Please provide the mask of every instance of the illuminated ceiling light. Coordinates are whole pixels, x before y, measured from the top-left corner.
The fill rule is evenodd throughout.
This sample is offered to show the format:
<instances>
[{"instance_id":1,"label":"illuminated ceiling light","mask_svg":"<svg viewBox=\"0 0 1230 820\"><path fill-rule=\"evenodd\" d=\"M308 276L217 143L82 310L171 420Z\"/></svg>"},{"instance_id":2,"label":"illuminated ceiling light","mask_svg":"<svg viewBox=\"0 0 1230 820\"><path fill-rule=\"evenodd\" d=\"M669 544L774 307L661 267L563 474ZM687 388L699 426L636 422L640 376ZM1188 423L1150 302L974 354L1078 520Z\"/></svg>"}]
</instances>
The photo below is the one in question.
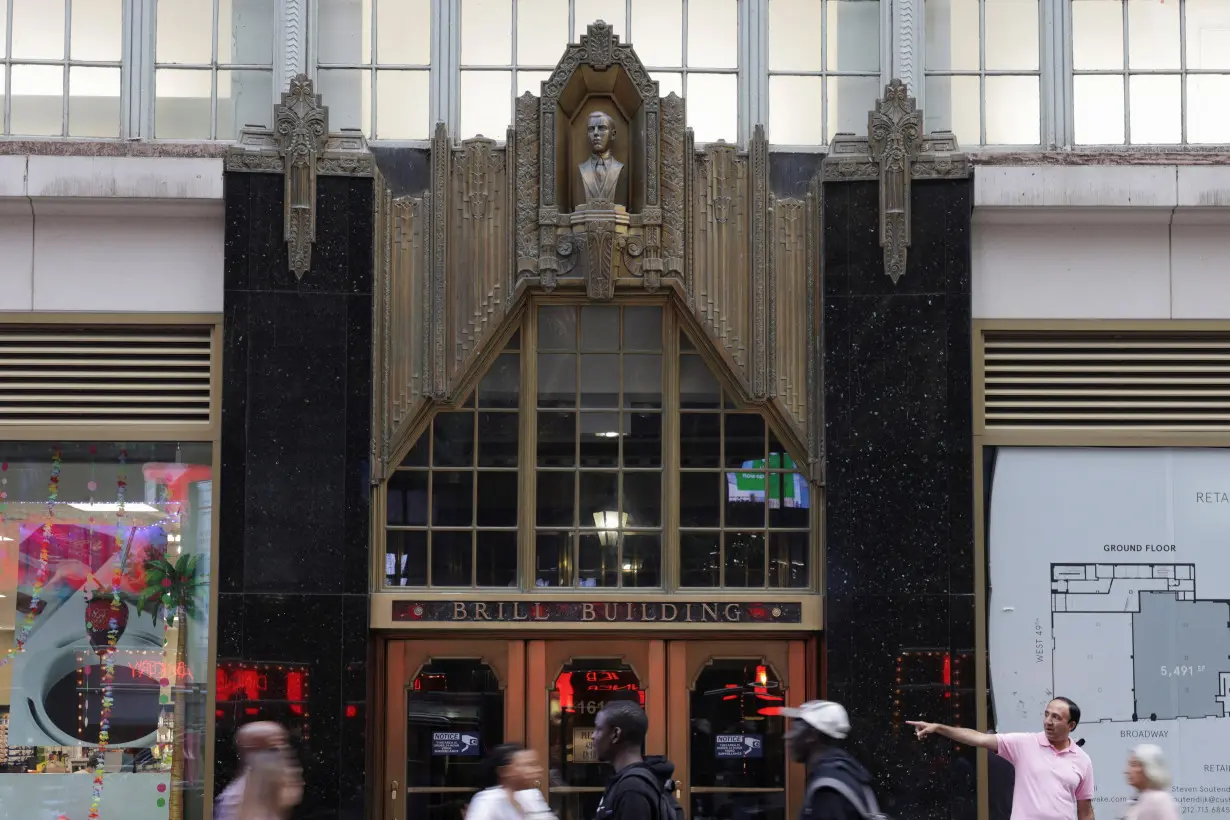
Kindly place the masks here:
<instances>
[{"instance_id":1,"label":"illuminated ceiling light","mask_svg":"<svg viewBox=\"0 0 1230 820\"><path fill-rule=\"evenodd\" d=\"M113 502L91 502L89 503L69 503L69 507L88 512L119 512L120 504ZM159 513L158 509L147 504L136 502L134 503L126 503L122 506L125 512Z\"/></svg>"},{"instance_id":2,"label":"illuminated ceiling light","mask_svg":"<svg viewBox=\"0 0 1230 820\"><path fill-rule=\"evenodd\" d=\"M601 438L616 438L620 437L621 433L617 431L604 431L595 433L595 436Z\"/></svg>"},{"instance_id":3,"label":"illuminated ceiling light","mask_svg":"<svg viewBox=\"0 0 1230 820\"><path fill-rule=\"evenodd\" d=\"M620 513L616 511L600 511L593 514L595 525L599 530L598 535L600 542L603 546L613 546L618 543L619 529L627 525L629 517L627 513Z\"/></svg>"}]
</instances>

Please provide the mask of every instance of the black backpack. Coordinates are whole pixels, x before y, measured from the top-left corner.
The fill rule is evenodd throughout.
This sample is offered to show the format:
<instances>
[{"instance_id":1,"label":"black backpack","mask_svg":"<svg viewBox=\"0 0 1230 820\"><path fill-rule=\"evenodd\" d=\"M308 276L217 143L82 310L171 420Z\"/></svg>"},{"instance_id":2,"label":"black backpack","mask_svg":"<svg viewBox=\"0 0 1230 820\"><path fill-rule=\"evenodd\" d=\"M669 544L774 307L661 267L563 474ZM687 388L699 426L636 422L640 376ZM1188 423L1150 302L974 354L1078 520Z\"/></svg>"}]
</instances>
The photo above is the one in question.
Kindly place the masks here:
<instances>
[{"instance_id":1,"label":"black backpack","mask_svg":"<svg viewBox=\"0 0 1230 820\"><path fill-rule=\"evenodd\" d=\"M892 820L887 815L880 811L876 798L870 787L864 786L860 795L847 783L840 779L832 777L817 777L809 781L804 800L804 817L810 817L812 805L812 799L817 790L826 788L838 792L846 801L850 803L865 820Z\"/></svg>"},{"instance_id":2,"label":"black backpack","mask_svg":"<svg viewBox=\"0 0 1230 820\"><path fill-rule=\"evenodd\" d=\"M684 820L684 813L682 807L674 796L675 782L669 779L664 785L647 769L642 767L638 767L629 771L626 776L635 778L643 782L650 793L657 795L657 803L654 817L646 820Z\"/></svg>"}]
</instances>

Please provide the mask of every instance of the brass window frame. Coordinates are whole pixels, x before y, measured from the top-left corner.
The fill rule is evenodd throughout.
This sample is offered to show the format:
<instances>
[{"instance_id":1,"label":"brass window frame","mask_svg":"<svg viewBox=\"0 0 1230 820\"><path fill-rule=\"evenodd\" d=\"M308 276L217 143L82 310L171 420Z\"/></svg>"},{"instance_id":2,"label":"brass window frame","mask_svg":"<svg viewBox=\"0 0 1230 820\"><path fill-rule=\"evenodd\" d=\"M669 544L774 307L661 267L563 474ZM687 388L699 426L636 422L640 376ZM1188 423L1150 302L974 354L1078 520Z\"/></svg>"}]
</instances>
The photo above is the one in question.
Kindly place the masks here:
<instances>
[{"instance_id":1,"label":"brass window frame","mask_svg":"<svg viewBox=\"0 0 1230 820\"><path fill-rule=\"evenodd\" d=\"M595 302L581 293L536 292L525 294L467 372L459 376L452 403L429 403L418 413L404 438L390 455L388 474L379 482L372 497L370 584L375 594L404 596L443 593L464 596L502 590L510 594L534 594L566 600L568 596L603 597L614 594L646 600L667 594L702 595L719 591L725 596L778 599L814 596L823 590L823 510L824 487L812 480L805 469L796 470L808 481L811 504L810 525L808 529L808 584L798 587L775 587L768 584L750 587L681 586L678 496L680 479L680 454L679 333L688 332L696 351L733 405L720 412L756 412L797 465L807 465L806 455L792 450L790 437L780 430L772 413L753 403L740 401L740 387L674 295L667 291L656 293L621 293L609 302ZM662 458L661 585L654 587L538 587L534 584L535 550L536 481L532 480L537 450L537 310L544 306L584 306L599 304L622 307L653 305L662 308L663 346ZM386 583L387 529L387 489L390 478L418 440L430 430L431 422L439 412L462 407L489 367L515 333L520 333L520 383L518 465L519 482L517 580L512 587L449 586L394 586ZM765 524L767 562L769 533L773 531Z\"/></svg>"},{"instance_id":2,"label":"brass window frame","mask_svg":"<svg viewBox=\"0 0 1230 820\"><path fill-rule=\"evenodd\" d=\"M1220 334L1230 339L1230 320L1006 319L973 319L971 338L973 421L972 430L975 626L975 729L987 732L990 712L988 654L988 582L989 546L987 541L984 457L986 448L1012 447L1087 448L1109 447L1158 448L1230 448L1230 424L1225 431L1157 431L1122 429L1065 429L999 430L987 427L983 413L986 398L985 367L985 341L987 332L1019 331L1060 336L1083 332L1145 333L1180 332ZM989 784L987 751L980 748L977 752L977 802L979 820L989 818Z\"/></svg>"},{"instance_id":3,"label":"brass window frame","mask_svg":"<svg viewBox=\"0 0 1230 820\"><path fill-rule=\"evenodd\" d=\"M216 678L218 643L218 598L220 523L221 418L223 317L221 313L124 312L119 313L30 312L3 314L0 325L26 328L93 325L108 330L129 327L208 327L210 331L209 423L204 425L159 424L147 427L129 424L105 424L26 425L0 420L0 441L85 441L94 440L163 442L178 441L211 444L214 502L211 509L209 609L208 625L207 676L205 715L213 715L216 709ZM203 776L204 820L212 819L215 784L213 766L205 766ZM216 721L206 719L204 758L213 761L216 747Z\"/></svg>"}]
</instances>

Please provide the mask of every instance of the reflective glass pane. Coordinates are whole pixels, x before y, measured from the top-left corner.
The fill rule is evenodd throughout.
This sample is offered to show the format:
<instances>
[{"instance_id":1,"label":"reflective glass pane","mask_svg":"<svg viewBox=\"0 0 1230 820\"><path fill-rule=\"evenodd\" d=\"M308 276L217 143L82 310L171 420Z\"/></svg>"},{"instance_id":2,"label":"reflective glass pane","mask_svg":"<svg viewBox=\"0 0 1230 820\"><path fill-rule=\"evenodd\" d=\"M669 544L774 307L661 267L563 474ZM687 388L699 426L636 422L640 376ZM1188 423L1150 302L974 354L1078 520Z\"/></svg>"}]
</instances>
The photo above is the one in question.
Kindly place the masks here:
<instances>
[{"instance_id":1,"label":"reflective glass pane","mask_svg":"<svg viewBox=\"0 0 1230 820\"><path fill-rule=\"evenodd\" d=\"M576 354L554 354L538 353L538 395L537 402L539 407L575 407L577 402L577 392Z\"/></svg>"},{"instance_id":2,"label":"reflective glass pane","mask_svg":"<svg viewBox=\"0 0 1230 820\"><path fill-rule=\"evenodd\" d=\"M375 60L379 65L429 65L431 57L430 45L431 23L431 0L377 0L376 45Z\"/></svg>"},{"instance_id":3,"label":"reflective glass pane","mask_svg":"<svg viewBox=\"0 0 1230 820\"><path fill-rule=\"evenodd\" d=\"M581 308L581 331L580 340L581 350L588 352L609 351L618 351L620 347L620 308L612 306L586 306Z\"/></svg>"},{"instance_id":4,"label":"reflective glass pane","mask_svg":"<svg viewBox=\"0 0 1230 820\"><path fill-rule=\"evenodd\" d=\"M578 42L581 35L586 32L588 25L601 20L612 26L612 32L622 40L626 42L626 28L625 23L626 7L625 0L574 0L575 22L573 41Z\"/></svg>"},{"instance_id":5,"label":"reflective glass pane","mask_svg":"<svg viewBox=\"0 0 1230 820\"><path fill-rule=\"evenodd\" d=\"M63 128L63 66L14 65L9 68L11 75L11 93L10 122L11 134L19 136L61 136Z\"/></svg>"},{"instance_id":6,"label":"reflective glass pane","mask_svg":"<svg viewBox=\"0 0 1230 820\"><path fill-rule=\"evenodd\" d=\"M1037 70L1039 65L1040 46L1039 31L1039 0L985 0L984 22L985 28L985 57L987 70Z\"/></svg>"},{"instance_id":7,"label":"reflective glass pane","mask_svg":"<svg viewBox=\"0 0 1230 820\"><path fill-rule=\"evenodd\" d=\"M474 413L465 411L452 411L439 413L433 421L433 465L440 467L469 467L474 465Z\"/></svg>"},{"instance_id":8,"label":"reflective glass pane","mask_svg":"<svg viewBox=\"0 0 1230 820\"><path fill-rule=\"evenodd\" d=\"M646 66L674 67L682 65L683 21L683 0L632 0L632 23L631 42L638 55Z\"/></svg>"},{"instance_id":9,"label":"reflective glass pane","mask_svg":"<svg viewBox=\"0 0 1230 820\"><path fill-rule=\"evenodd\" d=\"M317 73L317 89L324 99L328 100L330 128L358 128L371 139L372 72L365 70L339 69L320 69Z\"/></svg>"},{"instance_id":10,"label":"reflective glass pane","mask_svg":"<svg viewBox=\"0 0 1230 820\"><path fill-rule=\"evenodd\" d=\"M541 83L549 79L551 72L545 71L517 71L515 79L516 85L516 95L519 97L528 92L535 96L541 96Z\"/></svg>"},{"instance_id":11,"label":"reflective glass pane","mask_svg":"<svg viewBox=\"0 0 1230 820\"><path fill-rule=\"evenodd\" d=\"M209 71L193 70L159 69L155 71L155 136L160 139L211 139L212 78Z\"/></svg>"},{"instance_id":12,"label":"reflective glass pane","mask_svg":"<svg viewBox=\"0 0 1230 820\"><path fill-rule=\"evenodd\" d=\"M480 527L513 527L517 526L519 475L514 471L479 471L477 475L477 508L476 525Z\"/></svg>"},{"instance_id":13,"label":"reflective glass pane","mask_svg":"<svg viewBox=\"0 0 1230 820\"><path fill-rule=\"evenodd\" d=\"M212 58L213 4L199 0L157 0L156 61L160 63L186 63L209 64ZM25 0L29 2L39 2L39 0Z\"/></svg>"},{"instance_id":14,"label":"reflective glass pane","mask_svg":"<svg viewBox=\"0 0 1230 820\"><path fill-rule=\"evenodd\" d=\"M733 143L737 137L737 76L733 74L706 74L690 73L686 79L687 113L688 125L694 129L696 143L711 143L722 139Z\"/></svg>"},{"instance_id":15,"label":"reflective glass pane","mask_svg":"<svg viewBox=\"0 0 1230 820\"><path fill-rule=\"evenodd\" d=\"M700 68L736 68L738 64L738 9L737 0L706 0L700 3L694 2L688 4L688 37L687 56L688 66Z\"/></svg>"},{"instance_id":16,"label":"reflective glass pane","mask_svg":"<svg viewBox=\"0 0 1230 820\"><path fill-rule=\"evenodd\" d=\"M218 63L223 64L272 65L275 34L275 4L266 0L218 0Z\"/></svg>"},{"instance_id":17,"label":"reflective glass pane","mask_svg":"<svg viewBox=\"0 0 1230 820\"><path fill-rule=\"evenodd\" d=\"M516 585L517 565L517 532L480 531L475 534L477 555L476 566L477 577L476 582L478 586L499 587L511 587Z\"/></svg>"},{"instance_id":18,"label":"reflective glass pane","mask_svg":"<svg viewBox=\"0 0 1230 820\"><path fill-rule=\"evenodd\" d=\"M427 526L428 492L428 472L419 470L398 470L393 473L388 482L386 500L387 524L395 526Z\"/></svg>"},{"instance_id":19,"label":"reflective glass pane","mask_svg":"<svg viewBox=\"0 0 1230 820\"><path fill-rule=\"evenodd\" d=\"M1181 140L1181 114L1180 77L1176 75L1136 75L1129 78L1130 138L1132 144L1178 144Z\"/></svg>"},{"instance_id":20,"label":"reflective glass pane","mask_svg":"<svg viewBox=\"0 0 1230 820\"><path fill-rule=\"evenodd\" d=\"M541 467L570 467L575 464L576 454L577 417L575 413L538 411L537 416L538 435L537 446L537 465Z\"/></svg>"},{"instance_id":21,"label":"reflective glass pane","mask_svg":"<svg viewBox=\"0 0 1230 820\"><path fill-rule=\"evenodd\" d=\"M1222 0L1186 0L1183 6L1186 16L1186 61L1188 69L1230 69L1230 4Z\"/></svg>"},{"instance_id":22,"label":"reflective glass pane","mask_svg":"<svg viewBox=\"0 0 1230 820\"><path fill-rule=\"evenodd\" d=\"M1176 3L1160 3L1153 0L1128 0L1129 67L1133 69L1178 69L1180 65L1180 5Z\"/></svg>"},{"instance_id":23,"label":"reflective glass pane","mask_svg":"<svg viewBox=\"0 0 1230 820\"><path fill-rule=\"evenodd\" d=\"M618 467L620 440L624 433L622 420L619 412L609 413L583 413L580 417L580 463L582 467Z\"/></svg>"},{"instance_id":24,"label":"reflective glass pane","mask_svg":"<svg viewBox=\"0 0 1230 820\"><path fill-rule=\"evenodd\" d=\"M593 751L592 737L597 715L608 701L630 700L643 706L644 697L639 680L632 668L617 658L603 659L580 659L571 661L562 668L550 691L550 713L548 767L553 784L564 787L593 787L595 804L609 776L609 765L598 762ZM606 613L600 608L596 614L604 620ZM592 813L578 816L593 817Z\"/></svg>"},{"instance_id":25,"label":"reflective glass pane","mask_svg":"<svg viewBox=\"0 0 1230 820\"><path fill-rule=\"evenodd\" d=\"M725 566L724 587L761 587L765 585L765 535L761 532L728 532L724 532L724 562Z\"/></svg>"},{"instance_id":26,"label":"reflective glass pane","mask_svg":"<svg viewBox=\"0 0 1230 820\"><path fill-rule=\"evenodd\" d=\"M811 495L811 487L806 477L799 473L779 472L769 472L768 480L769 527L777 528L807 529L810 523ZM770 466L776 466L776 459L770 458ZM787 460L788 466L794 463Z\"/></svg>"},{"instance_id":27,"label":"reflective glass pane","mask_svg":"<svg viewBox=\"0 0 1230 820\"><path fill-rule=\"evenodd\" d=\"M704 468L720 466L721 458L721 416L715 413L682 413L680 419L680 465L686 468Z\"/></svg>"},{"instance_id":28,"label":"reflective glass pane","mask_svg":"<svg viewBox=\"0 0 1230 820\"><path fill-rule=\"evenodd\" d=\"M657 409L662 407L662 365L661 356L657 354L624 354L623 359L623 404L624 408L647 409Z\"/></svg>"},{"instance_id":29,"label":"reflective glass pane","mask_svg":"<svg viewBox=\"0 0 1230 820\"><path fill-rule=\"evenodd\" d=\"M95 68L74 66L69 68L69 135L77 137L114 138L120 136L120 94L121 68Z\"/></svg>"},{"instance_id":30,"label":"reflective glass pane","mask_svg":"<svg viewBox=\"0 0 1230 820\"><path fill-rule=\"evenodd\" d=\"M123 43L123 0L73 0L71 7L72 18L71 27L70 54L73 60L94 61L120 61ZM43 8L50 8L54 3L45 3Z\"/></svg>"},{"instance_id":31,"label":"reflective glass pane","mask_svg":"<svg viewBox=\"0 0 1230 820\"><path fill-rule=\"evenodd\" d=\"M680 406L685 409L717 409L720 405L720 388L717 381L702 358L697 355L681 355L680 360Z\"/></svg>"},{"instance_id":32,"label":"reflective glass pane","mask_svg":"<svg viewBox=\"0 0 1230 820\"><path fill-rule=\"evenodd\" d=\"M426 586L428 582L427 566L428 546L428 535L426 531L403 531L391 530L386 533L386 541L388 553L386 557L386 584L393 586Z\"/></svg>"},{"instance_id":33,"label":"reflective glass pane","mask_svg":"<svg viewBox=\"0 0 1230 820\"><path fill-rule=\"evenodd\" d=\"M560 59L569 41L568 23L569 17L568 0L519 0L517 7L517 63L523 65L554 66Z\"/></svg>"},{"instance_id":34,"label":"reflective glass pane","mask_svg":"<svg viewBox=\"0 0 1230 820\"><path fill-rule=\"evenodd\" d=\"M661 350L661 334L662 320L661 308L645 306L639 307L631 306L623 308L623 347L625 351L643 351L652 352Z\"/></svg>"},{"instance_id":35,"label":"reflective glass pane","mask_svg":"<svg viewBox=\"0 0 1230 820\"><path fill-rule=\"evenodd\" d=\"M926 48L926 66L928 70L956 70L977 71L979 67L979 15L978 0L927 0L924 4ZM927 100L929 109L932 98L928 95Z\"/></svg>"},{"instance_id":36,"label":"reflective glass pane","mask_svg":"<svg viewBox=\"0 0 1230 820\"><path fill-rule=\"evenodd\" d=\"M318 63L367 64L371 62L371 20L373 0L317 0L317 13Z\"/></svg>"},{"instance_id":37,"label":"reflective glass pane","mask_svg":"<svg viewBox=\"0 0 1230 820\"><path fill-rule=\"evenodd\" d=\"M377 107L376 138L393 140L404 139L424 139L430 135L429 113L429 73L425 71L404 71L380 70L376 73L376 99ZM360 95L361 112L366 112L371 107ZM369 115L364 114L363 127L367 127Z\"/></svg>"},{"instance_id":38,"label":"reflective glass pane","mask_svg":"<svg viewBox=\"0 0 1230 820\"><path fill-rule=\"evenodd\" d=\"M662 496L661 473L656 471L629 471L623 473L623 511L627 516L625 527L658 527L661 523Z\"/></svg>"},{"instance_id":39,"label":"reflective glass pane","mask_svg":"<svg viewBox=\"0 0 1230 820\"><path fill-rule=\"evenodd\" d=\"M273 75L271 71L260 71L218 70L217 75L217 116L216 139L229 140L236 139L241 128L247 124L272 125L274 113L269 103L272 98Z\"/></svg>"},{"instance_id":40,"label":"reflective glass pane","mask_svg":"<svg viewBox=\"0 0 1230 820\"><path fill-rule=\"evenodd\" d=\"M659 83L659 95L664 98L673 92L680 97L684 96L683 74L676 72L666 72L658 71L651 74L652 79Z\"/></svg>"},{"instance_id":41,"label":"reflective glass pane","mask_svg":"<svg viewBox=\"0 0 1230 820\"><path fill-rule=\"evenodd\" d=\"M1199 101L1230 99L1230 75L1188 75L1187 139L1190 144L1223 144L1230 143L1230 116L1224 106L1203 104Z\"/></svg>"},{"instance_id":42,"label":"reflective glass pane","mask_svg":"<svg viewBox=\"0 0 1230 820\"><path fill-rule=\"evenodd\" d=\"M580 379L580 403L582 408L614 408L619 406L620 376L620 357L616 354L583 354L579 357Z\"/></svg>"},{"instance_id":43,"label":"reflective glass pane","mask_svg":"<svg viewBox=\"0 0 1230 820\"><path fill-rule=\"evenodd\" d=\"M579 479L579 506L580 524L583 528L600 526L602 522L594 517L595 513L619 512L619 474L615 472L581 472Z\"/></svg>"},{"instance_id":44,"label":"reflective glass pane","mask_svg":"<svg viewBox=\"0 0 1230 820\"><path fill-rule=\"evenodd\" d=\"M619 533L613 531L590 534L581 534L579 538L577 576L577 587L617 587L620 569L618 550L620 538Z\"/></svg>"},{"instance_id":45,"label":"reflective glass pane","mask_svg":"<svg viewBox=\"0 0 1230 820\"><path fill-rule=\"evenodd\" d=\"M838 133L858 133L866 129L868 112L874 109L879 95L882 91L878 77L831 77L827 79L829 89L828 96L828 110L826 142Z\"/></svg>"},{"instance_id":46,"label":"reflective glass pane","mask_svg":"<svg viewBox=\"0 0 1230 820\"><path fill-rule=\"evenodd\" d=\"M827 0L826 58L828 71L878 71L880 67L880 5L878 0Z\"/></svg>"},{"instance_id":47,"label":"reflective glass pane","mask_svg":"<svg viewBox=\"0 0 1230 820\"><path fill-rule=\"evenodd\" d=\"M1071 9L1073 32L1072 39L1073 65L1076 70L1120 69L1124 66L1123 0L1073 0Z\"/></svg>"},{"instance_id":48,"label":"reflective glass pane","mask_svg":"<svg viewBox=\"0 0 1230 820\"><path fill-rule=\"evenodd\" d=\"M7 31L8 20L7 13L0 16L0 57L6 57L8 44ZM0 66L0 70L3 70L4 66Z\"/></svg>"},{"instance_id":49,"label":"reflective glass pane","mask_svg":"<svg viewBox=\"0 0 1230 820\"><path fill-rule=\"evenodd\" d=\"M1075 143L1080 144L1123 144L1125 137L1124 98L1124 76L1073 76Z\"/></svg>"},{"instance_id":50,"label":"reflective glass pane","mask_svg":"<svg viewBox=\"0 0 1230 820\"><path fill-rule=\"evenodd\" d=\"M407 691L407 759L403 780L412 789L432 788L472 789L476 791L487 786L488 773L484 761L486 754L504 741L504 697L498 677L481 659L451 659L434 659L421 669ZM472 742L478 745L477 753L466 749L464 754L436 754L439 745L433 737L441 731L462 733L464 746ZM437 816L428 811L425 795L410 793L412 817ZM455 818L471 795L462 792L438 796L451 802Z\"/></svg>"},{"instance_id":51,"label":"reflective glass pane","mask_svg":"<svg viewBox=\"0 0 1230 820\"><path fill-rule=\"evenodd\" d=\"M576 349L577 341L577 312L575 308L564 306L551 306L538 309L538 348L542 350L571 351Z\"/></svg>"},{"instance_id":52,"label":"reflective glass pane","mask_svg":"<svg viewBox=\"0 0 1230 820\"><path fill-rule=\"evenodd\" d=\"M716 587L720 585L721 552L720 548L721 536L716 532L702 532L698 533L680 532L681 564L680 569L681 587Z\"/></svg>"},{"instance_id":53,"label":"reflective glass pane","mask_svg":"<svg viewBox=\"0 0 1230 820\"><path fill-rule=\"evenodd\" d=\"M471 586L473 582L473 532L469 530L459 531L435 530L430 534L431 542L431 586Z\"/></svg>"},{"instance_id":54,"label":"reflective glass pane","mask_svg":"<svg viewBox=\"0 0 1230 820\"><path fill-rule=\"evenodd\" d=\"M1035 145L1040 143L1040 120L1039 83L1037 76L987 76L985 80L986 114L986 144Z\"/></svg>"},{"instance_id":55,"label":"reflective glass pane","mask_svg":"<svg viewBox=\"0 0 1230 820\"><path fill-rule=\"evenodd\" d=\"M436 470L431 473L431 525L436 526L471 526L474 520L473 473L468 471L458 471Z\"/></svg>"},{"instance_id":56,"label":"reflective glass pane","mask_svg":"<svg viewBox=\"0 0 1230 820\"><path fill-rule=\"evenodd\" d=\"M766 430L763 418L757 413L727 413L724 418L725 425L724 436L725 464L730 467L741 467L746 469L763 468L766 455Z\"/></svg>"},{"instance_id":57,"label":"reflective glass pane","mask_svg":"<svg viewBox=\"0 0 1230 820\"><path fill-rule=\"evenodd\" d=\"M477 398L479 407L488 408L517 408L519 401L520 371L520 356L516 353L504 353L497 357L480 382Z\"/></svg>"},{"instance_id":58,"label":"reflective glass pane","mask_svg":"<svg viewBox=\"0 0 1230 820\"><path fill-rule=\"evenodd\" d=\"M430 435L421 435L415 442L399 466L405 467L420 466L427 466L430 446Z\"/></svg>"},{"instance_id":59,"label":"reflective glass pane","mask_svg":"<svg viewBox=\"0 0 1230 820\"><path fill-rule=\"evenodd\" d=\"M978 145L982 143L980 117L980 81L978 76L927 76L926 81L926 97L927 105L924 112L927 131L953 131L960 145Z\"/></svg>"},{"instance_id":60,"label":"reflective glass pane","mask_svg":"<svg viewBox=\"0 0 1230 820\"><path fill-rule=\"evenodd\" d=\"M770 0L768 5L769 21L769 42L768 57L770 70L818 71L823 68L821 50L817 47L822 29L822 4L809 0Z\"/></svg>"},{"instance_id":61,"label":"reflective glass pane","mask_svg":"<svg viewBox=\"0 0 1230 820\"><path fill-rule=\"evenodd\" d=\"M516 413L506 412L479 412L478 417L478 466L483 467L516 467L518 462L519 428L519 417Z\"/></svg>"},{"instance_id":62,"label":"reflective glass pane","mask_svg":"<svg viewBox=\"0 0 1230 820\"><path fill-rule=\"evenodd\" d=\"M769 137L773 143L783 145L818 145L825 141L823 114L823 78L816 76L772 76L769 80L770 108L769 125Z\"/></svg>"},{"instance_id":63,"label":"reflective glass pane","mask_svg":"<svg viewBox=\"0 0 1230 820\"><path fill-rule=\"evenodd\" d=\"M809 575L810 537L808 532L770 532L769 537L770 552L769 559L769 583L770 587L789 588L799 588L809 586Z\"/></svg>"},{"instance_id":64,"label":"reflective glass pane","mask_svg":"<svg viewBox=\"0 0 1230 820\"><path fill-rule=\"evenodd\" d=\"M466 65L510 65L512 61L512 4L506 0L461 0L461 64Z\"/></svg>"},{"instance_id":65,"label":"reflective glass pane","mask_svg":"<svg viewBox=\"0 0 1230 820\"><path fill-rule=\"evenodd\" d=\"M766 521L766 477L764 471L749 470L726 473L726 502L724 512L724 523L728 527L764 528Z\"/></svg>"},{"instance_id":66,"label":"reflective glass pane","mask_svg":"<svg viewBox=\"0 0 1230 820\"><path fill-rule=\"evenodd\" d=\"M505 71L483 71L471 70L461 72L461 120L460 131L467 138L479 135L494 139L503 139L511 122L512 73Z\"/></svg>"},{"instance_id":67,"label":"reflective glass pane","mask_svg":"<svg viewBox=\"0 0 1230 820\"><path fill-rule=\"evenodd\" d=\"M571 536L565 533L551 532L537 532L535 540L536 547L535 558L535 585L541 587L571 586Z\"/></svg>"},{"instance_id":68,"label":"reflective glass pane","mask_svg":"<svg viewBox=\"0 0 1230 820\"><path fill-rule=\"evenodd\" d=\"M661 536L655 533L651 534L636 533L625 535L623 539L621 564L622 582L623 587L661 587Z\"/></svg>"},{"instance_id":69,"label":"reflective glass pane","mask_svg":"<svg viewBox=\"0 0 1230 820\"><path fill-rule=\"evenodd\" d=\"M575 476L574 472L538 471L536 477L537 486L536 503L536 522L537 526L556 527L569 527L574 525L575 507Z\"/></svg>"},{"instance_id":70,"label":"reflective glass pane","mask_svg":"<svg viewBox=\"0 0 1230 820\"><path fill-rule=\"evenodd\" d=\"M686 527L719 527L721 522L722 474L718 472L694 472L688 471L679 473L680 489L680 501L679 505L680 525Z\"/></svg>"},{"instance_id":71,"label":"reflective glass pane","mask_svg":"<svg viewBox=\"0 0 1230 820\"><path fill-rule=\"evenodd\" d=\"M63 0L12 0L12 55L17 58L44 59L63 59L65 44L65 10Z\"/></svg>"},{"instance_id":72,"label":"reflective glass pane","mask_svg":"<svg viewBox=\"0 0 1230 820\"><path fill-rule=\"evenodd\" d=\"M623 440L623 463L625 467L641 468L660 467L662 463L662 416L658 413L636 413L624 415L628 428Z\"/></svg>"}]
</instances>

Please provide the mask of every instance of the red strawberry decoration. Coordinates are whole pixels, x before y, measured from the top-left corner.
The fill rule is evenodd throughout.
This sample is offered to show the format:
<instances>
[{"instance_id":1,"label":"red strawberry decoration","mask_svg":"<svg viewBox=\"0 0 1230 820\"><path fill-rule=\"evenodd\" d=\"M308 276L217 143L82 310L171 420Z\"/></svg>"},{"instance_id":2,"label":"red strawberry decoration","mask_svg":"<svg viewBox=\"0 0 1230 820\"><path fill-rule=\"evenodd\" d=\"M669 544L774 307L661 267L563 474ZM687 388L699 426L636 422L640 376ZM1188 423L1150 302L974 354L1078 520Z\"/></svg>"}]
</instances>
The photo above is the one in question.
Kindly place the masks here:
<instances>
[{"instance_id":1,"label":"red strawberry decoration","mask_svg":"<svg viewBox=\"0 0 1230 820\"><path fill-rule=\"evenodd\" d=\"M129 614L127 605L122 602L118 610L112 609L112 596L105 594L101 594L88 601L86 609L86 617L87 633L91 646L97 650L107 648L109 643L110 622L114 616L117 628L116 641L121 636L126 628Z\"/></svg>"}]
</instances>

